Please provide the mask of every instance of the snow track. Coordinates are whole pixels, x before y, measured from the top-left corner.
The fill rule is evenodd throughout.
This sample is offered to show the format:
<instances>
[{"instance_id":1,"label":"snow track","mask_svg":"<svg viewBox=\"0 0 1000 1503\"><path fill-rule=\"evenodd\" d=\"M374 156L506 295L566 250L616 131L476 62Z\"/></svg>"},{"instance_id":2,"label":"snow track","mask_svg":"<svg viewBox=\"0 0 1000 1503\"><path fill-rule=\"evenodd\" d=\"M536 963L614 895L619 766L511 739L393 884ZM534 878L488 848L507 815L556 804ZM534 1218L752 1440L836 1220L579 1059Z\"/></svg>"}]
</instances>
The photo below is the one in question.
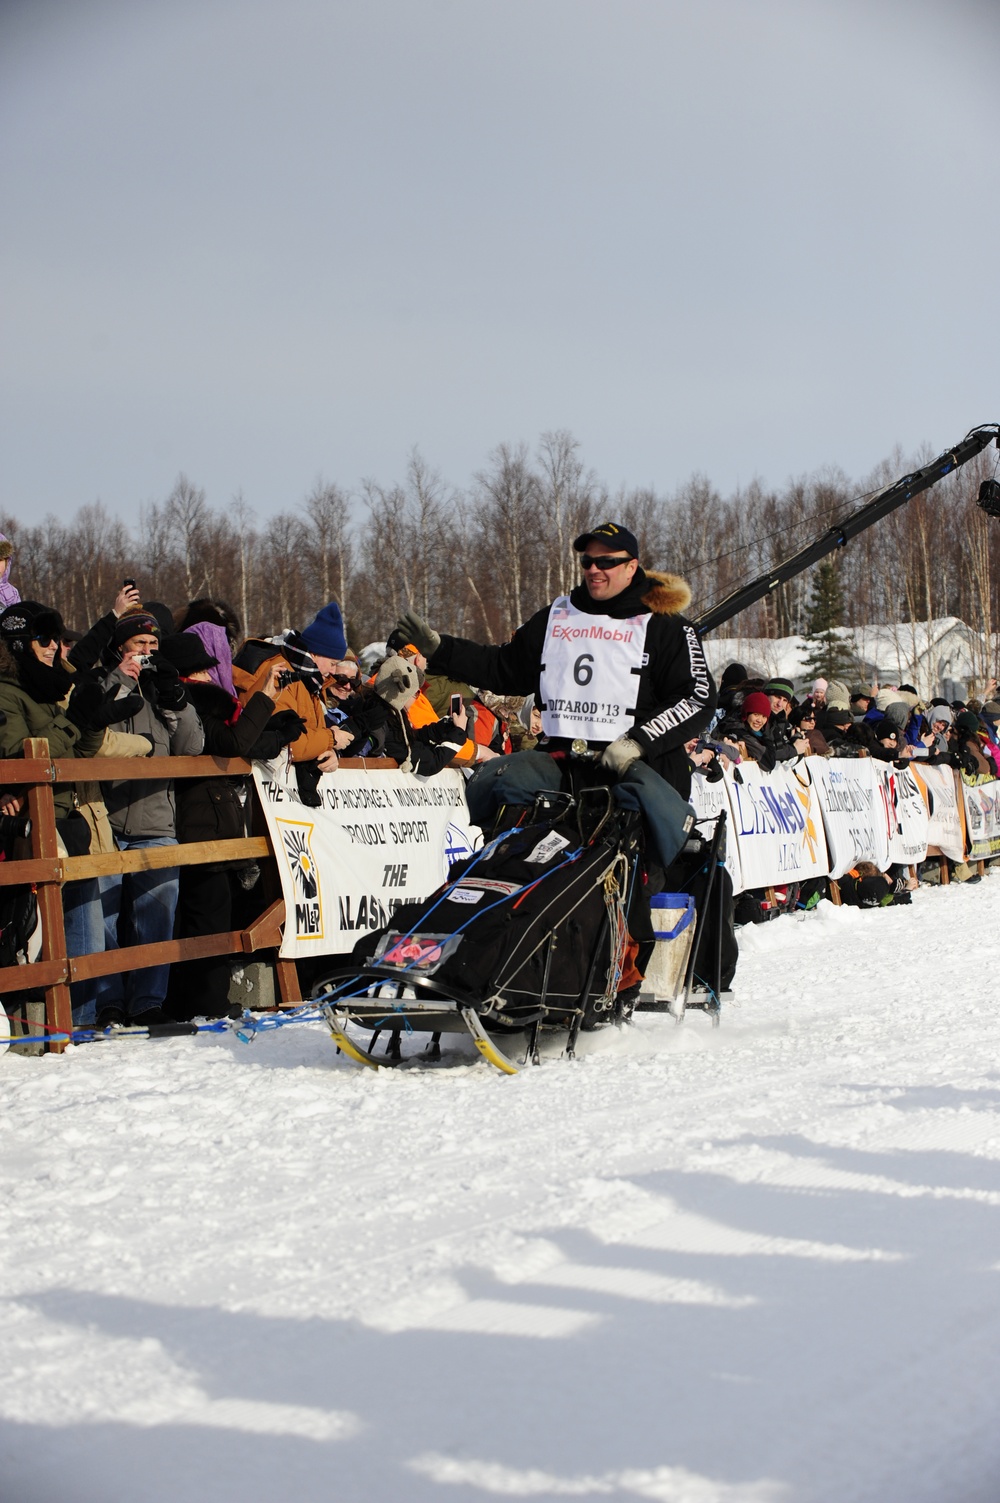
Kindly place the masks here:
<instances>
[{"instance_id":1,"label":"snow track","mask_svg":"<svg viewBox=\"0 0 1000 1503\"><path fill-rule=\"evenodd\" d=\"M1000 1494L1000 1445L993 1417L1000 1362L1000 1028L994 998L1000 967L1000 879L967 889L921 889L911 908L874 913L832 909L744 932L737 997L716 1032L696 1013L679 1028L667 1017L639 1013L632 1028L583 1036L581 1056L502 1079L477 1059L470 1041L451 1041L441 1066L370 1072L340 1059L320 1026L283 1029L246 1047L230 1036L86 1045L59 1059L0 1058L6 1307L0 1333L0 1498L5 1503L221 1503L297 1503L587 1497L705 1503L993 1503Z\"/></svg>"}]
</instances>

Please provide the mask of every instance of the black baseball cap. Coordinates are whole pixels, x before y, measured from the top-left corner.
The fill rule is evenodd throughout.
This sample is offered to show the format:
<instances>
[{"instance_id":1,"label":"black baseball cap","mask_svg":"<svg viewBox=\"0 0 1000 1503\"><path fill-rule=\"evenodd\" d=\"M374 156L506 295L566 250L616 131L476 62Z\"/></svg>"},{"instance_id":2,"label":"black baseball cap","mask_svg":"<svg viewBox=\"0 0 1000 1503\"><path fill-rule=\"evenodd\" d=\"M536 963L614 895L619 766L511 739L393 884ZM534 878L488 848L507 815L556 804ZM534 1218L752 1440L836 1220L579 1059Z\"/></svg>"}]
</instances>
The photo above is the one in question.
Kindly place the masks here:
<instances>
[{"instance_id":1,"label":"black baseball cap","mask_svg":"<svg viewBox=\"0 0 1000 1503\"><path fill-rule=\"evenodd\" d=\"M625 550L632 558L638 558L638 545L634 534L626 528L614 522L605 522L596 528L582 534L574 541L573 549L582 554L590 541L595 540L604 545L617 551Z\"/></svg>"}]
</instances>

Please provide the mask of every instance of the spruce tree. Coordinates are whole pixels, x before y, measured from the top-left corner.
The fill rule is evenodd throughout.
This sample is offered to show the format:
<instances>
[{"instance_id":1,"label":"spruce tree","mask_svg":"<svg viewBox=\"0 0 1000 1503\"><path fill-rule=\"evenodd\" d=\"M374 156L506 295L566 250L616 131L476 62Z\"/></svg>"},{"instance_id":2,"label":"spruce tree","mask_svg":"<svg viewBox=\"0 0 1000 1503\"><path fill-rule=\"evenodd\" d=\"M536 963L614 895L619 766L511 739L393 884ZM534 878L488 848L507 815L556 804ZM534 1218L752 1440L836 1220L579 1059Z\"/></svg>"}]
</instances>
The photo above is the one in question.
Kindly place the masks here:
<instances>
[{"instance_id":1,"label":"spruce tree","mask_svg":"<svg viewBox=\"0 0 1000 1503\"><path fill-rule=\"evenodd\" d=\"M810 599L807 608L805 670L810 676L831 679L842 679L856 671L856 656L835 629L842 624L844 611L843 596L836 562L831 558L819 564L812 579Z\"/></svg>"}]
</instances>

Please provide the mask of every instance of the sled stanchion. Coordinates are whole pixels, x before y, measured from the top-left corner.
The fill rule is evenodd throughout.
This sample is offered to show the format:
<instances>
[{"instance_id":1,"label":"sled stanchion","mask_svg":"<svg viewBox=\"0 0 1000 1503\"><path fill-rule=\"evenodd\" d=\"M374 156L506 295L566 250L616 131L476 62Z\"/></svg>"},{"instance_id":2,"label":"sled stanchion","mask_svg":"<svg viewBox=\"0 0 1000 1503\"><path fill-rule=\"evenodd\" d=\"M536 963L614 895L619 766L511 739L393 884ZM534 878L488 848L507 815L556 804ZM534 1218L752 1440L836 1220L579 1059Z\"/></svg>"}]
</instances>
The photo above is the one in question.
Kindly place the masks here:
<instances>
[{"instance_id":1,"label":"sled stanchion","mask_svg":"<svg viewBox=\"0 0 1000 1503\"><path fill-rule=\"evenodd\" d=\"M477 1048L485 1059L503 1074L513 1075L519 1073L518 1067L503 1053L489 1036L474 1009L462 1007L460 1012Z\"/></svg>"},{"instance_id":2,"label":"sled stanchion","mask_svg":"<svg viewBox=\"0 0 1000 1503\"><path fill-rule=\"evenodd\" d=\"M577 1006L571 1023L565 1052L567 1058L574 1059L576 1046L589 1000L605 937L609 935L609 923L606 909L602 919L583 990L577 1001ZM609 953L609 974L611 957Z\"/></svg>"},{"instance_id":3,"label":"sled stanchion","mask_svg":"<svg viewBox=\"0 0 1000 1503\"><path fill-rule=\"evenodd\" d=\"M726 817L725 811L721 811L716 820L715 828L706 859L707 865L706 883L702 904L702 921L697 924L686 971L679 1012L676 1014L678 1022L682 1021L685 1012L689 1006L699 1006L703 1004L692 1004L690 999L696 977L696 971L702 948L705 928L717 884L720 891L720 903L724 898L719 872ZM721 979L721 920L723 915L720 908L718 927L719 973L713 1002L705 1001L704 1010L712 1012L714 1023L721 1009L718 984Z\"/></svg>"}]
</instances>

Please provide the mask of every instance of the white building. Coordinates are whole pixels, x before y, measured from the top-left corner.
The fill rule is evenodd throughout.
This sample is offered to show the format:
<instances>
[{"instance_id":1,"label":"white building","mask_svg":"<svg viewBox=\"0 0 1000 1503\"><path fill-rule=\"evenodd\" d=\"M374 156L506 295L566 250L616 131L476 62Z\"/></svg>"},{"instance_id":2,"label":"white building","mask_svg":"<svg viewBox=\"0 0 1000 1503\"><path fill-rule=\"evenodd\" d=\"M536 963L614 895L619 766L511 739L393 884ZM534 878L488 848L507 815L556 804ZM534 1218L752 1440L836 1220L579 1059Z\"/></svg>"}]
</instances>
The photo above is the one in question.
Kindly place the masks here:
<instances>
[{"instance_id":1,"label":"white building","mask_svg":"<svg viewBox=\"0 0 1000 1503\"><path fill-rule=\"evenodd\" d=\"M837 634L847 645L857 661L857 670L849 676L851 681L876 679L882 687L910 683L924 699L939 695L949 699L963 699L983 688L984 678L997 675L995 640L991 652L983 635L956 618L948 617L925 622L910 622L837 629ZM726 666L736 660L744 664L751 676L780 677L791 680L797 691L808 688L812 678L804 666L809 647L800 635L780 639L727 637L708 632L703 643L710 668L718 680Z\"/></svg>"}]
</instances>

